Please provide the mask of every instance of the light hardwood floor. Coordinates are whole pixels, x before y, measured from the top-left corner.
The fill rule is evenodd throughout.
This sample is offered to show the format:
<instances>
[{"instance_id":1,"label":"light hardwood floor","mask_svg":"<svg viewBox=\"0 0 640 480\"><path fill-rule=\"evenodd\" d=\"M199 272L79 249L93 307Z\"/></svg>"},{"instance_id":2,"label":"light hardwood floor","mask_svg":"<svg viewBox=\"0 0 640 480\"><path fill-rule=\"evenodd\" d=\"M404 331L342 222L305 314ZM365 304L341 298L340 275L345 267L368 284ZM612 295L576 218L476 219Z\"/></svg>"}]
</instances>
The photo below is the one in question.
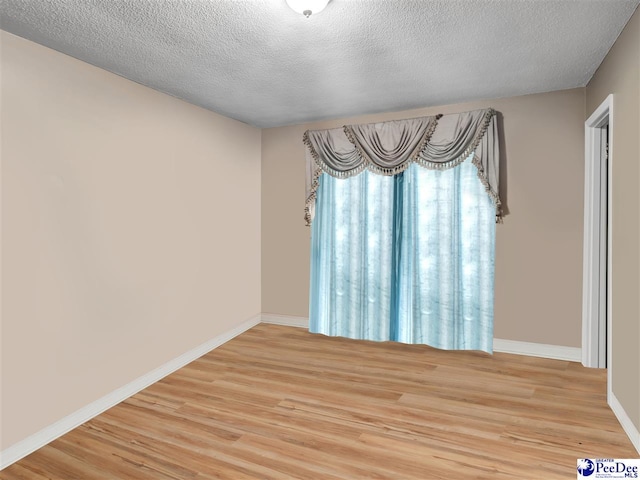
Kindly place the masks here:
<instances>
[{"instance_id":1,"label":"light hardwood floor","mask_svg":"<svg viewBox=\"0 0 640 480\"><path fill-rule=\"evenodd\" d=\"M0 478L8 480L21 479L266 479L447 479L576 479L576 458L636 458L637 453L606 404L606 371L584 368L576 363L512 355L441 351L422 346L366 342L312 335L302 329L261 324L2 471Z\"/></svg>"}]
</instances>

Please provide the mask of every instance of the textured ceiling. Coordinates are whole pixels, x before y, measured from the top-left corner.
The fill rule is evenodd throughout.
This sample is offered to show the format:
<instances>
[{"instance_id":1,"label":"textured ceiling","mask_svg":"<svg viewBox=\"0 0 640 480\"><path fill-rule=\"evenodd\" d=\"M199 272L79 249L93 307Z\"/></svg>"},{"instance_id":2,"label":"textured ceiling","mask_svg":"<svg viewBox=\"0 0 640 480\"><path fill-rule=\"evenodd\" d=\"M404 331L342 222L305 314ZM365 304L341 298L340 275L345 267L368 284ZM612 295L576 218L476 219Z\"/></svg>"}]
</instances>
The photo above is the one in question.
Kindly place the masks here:
<instances>
[{"instance_id":1,"label":"textured ceiling","mask_svg":"<svg viewBox=\"0 0 640 480\"><path fill-rule=\"evenodd\" d=\"M557 90L586 85L640 1L640 0L332 0L324 11L308 19L290 10L284 0L0 0L0 28L44 45L156 89L252 125L267 127L331 118Z\"/></svg>"}]
</instances>

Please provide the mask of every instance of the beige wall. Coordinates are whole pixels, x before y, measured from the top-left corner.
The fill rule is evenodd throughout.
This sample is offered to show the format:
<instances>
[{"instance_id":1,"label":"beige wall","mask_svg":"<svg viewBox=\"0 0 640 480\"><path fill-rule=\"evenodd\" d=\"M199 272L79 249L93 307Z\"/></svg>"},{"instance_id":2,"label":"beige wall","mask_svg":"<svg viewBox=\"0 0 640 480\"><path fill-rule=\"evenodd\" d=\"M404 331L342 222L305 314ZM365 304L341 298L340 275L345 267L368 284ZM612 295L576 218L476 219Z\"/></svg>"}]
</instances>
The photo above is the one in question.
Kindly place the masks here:
<instances>
[{"instance_id":1,"label":"beige wall","mask_svg":"<svg viewBox=\"0 0 640 480\"><path fill-rule=\"evenodd\" d=\"M506 165L503 169L506 205L510 213L497 228L495 304L495 337L505 339L577 347L581 346L581 323L584 151L584 88L572 90L448 106L267 129L262 131L262 310L266 313L308 316L309 241L310 229L304 226L304 154L302 135L305 130L337 127L349 123L361 123L470 110L492 106L503 115Z\"/></svg>"},{"instance_id":2,"label":"beige wall","mask_svg":"<svg viewBox=\"0 0 640 480\"><path fill-rule=\"evenodd\" d=\"M612 181L612 283L612 384L613 392L638 430L640 430L640 223L640 58L640 10L637 10L588 85L586 99L586 117L590 116L609 94L614 93L613 118L612 165L613 174Z\"/></svg>"},{"instance_id":3,"label":"beige wall","mask_svg":"<svg viewBox=\"0 0 640 480\"><path fill-rule=\"evenodd\" d=\"M234 327L260 312L260 130L201 109L28 41L2 32L2 132L2 429L1 449L5 448L206 341Z\"/></svg>"}]
</instances>

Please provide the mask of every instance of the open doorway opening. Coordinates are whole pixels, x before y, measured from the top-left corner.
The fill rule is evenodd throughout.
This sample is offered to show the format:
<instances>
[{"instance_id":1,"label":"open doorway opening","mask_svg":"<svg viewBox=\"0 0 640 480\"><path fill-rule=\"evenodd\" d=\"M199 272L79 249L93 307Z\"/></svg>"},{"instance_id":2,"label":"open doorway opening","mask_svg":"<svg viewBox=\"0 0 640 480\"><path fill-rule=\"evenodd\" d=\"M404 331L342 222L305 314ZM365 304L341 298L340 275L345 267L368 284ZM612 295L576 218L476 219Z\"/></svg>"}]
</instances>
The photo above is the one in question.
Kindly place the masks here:
<instances>
[{"instance_id":1,"label":"open doorway opening","mask_svg":"<svg viewBox=\"0 0 640 480\"><path fill-rule=\"evenodd\" d=\"M612 281L611 276L611 228L613 219L611 213L611 192L613 137L613 96L609 95L585 123L585 211L584 236L583 299L583 331L582 350L583 364L588 367L601 368L609 367L610 373L611 304Z\"/></svg>"}]
</instances>

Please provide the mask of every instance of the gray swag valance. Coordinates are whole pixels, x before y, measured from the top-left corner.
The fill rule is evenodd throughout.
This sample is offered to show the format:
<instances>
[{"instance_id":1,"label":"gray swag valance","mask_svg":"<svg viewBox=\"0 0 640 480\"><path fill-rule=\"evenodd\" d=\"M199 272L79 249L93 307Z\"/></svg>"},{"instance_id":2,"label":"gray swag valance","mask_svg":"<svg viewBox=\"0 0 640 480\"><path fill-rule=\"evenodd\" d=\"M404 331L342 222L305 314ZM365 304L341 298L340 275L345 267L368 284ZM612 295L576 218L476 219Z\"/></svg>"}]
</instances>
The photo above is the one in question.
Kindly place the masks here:
<instances>
[{"instance_id":1,"label":"gray swag valance","mask_svg":"<svg viewBox=\"0 0 640 480\"><path fill-rule=\"evenodd\" d=\"M478 176L496 207L496 221L500 222L502 218L501 202L499 196L499 142L496 115L494 109L483 109L464 113L415 118L411 119L359 125L349 125L337 129L306 131L303 138L306 147L306 195L305 216L306 224L310 225L314 216L316 193L319 177L323 173L340 178L347 178L358 174L366 169L374 173L391 176L403 172L413 162L429 169L447 169L456 166L473 154L473 164L478 168Z\"/></svg>"}]
</instances>

